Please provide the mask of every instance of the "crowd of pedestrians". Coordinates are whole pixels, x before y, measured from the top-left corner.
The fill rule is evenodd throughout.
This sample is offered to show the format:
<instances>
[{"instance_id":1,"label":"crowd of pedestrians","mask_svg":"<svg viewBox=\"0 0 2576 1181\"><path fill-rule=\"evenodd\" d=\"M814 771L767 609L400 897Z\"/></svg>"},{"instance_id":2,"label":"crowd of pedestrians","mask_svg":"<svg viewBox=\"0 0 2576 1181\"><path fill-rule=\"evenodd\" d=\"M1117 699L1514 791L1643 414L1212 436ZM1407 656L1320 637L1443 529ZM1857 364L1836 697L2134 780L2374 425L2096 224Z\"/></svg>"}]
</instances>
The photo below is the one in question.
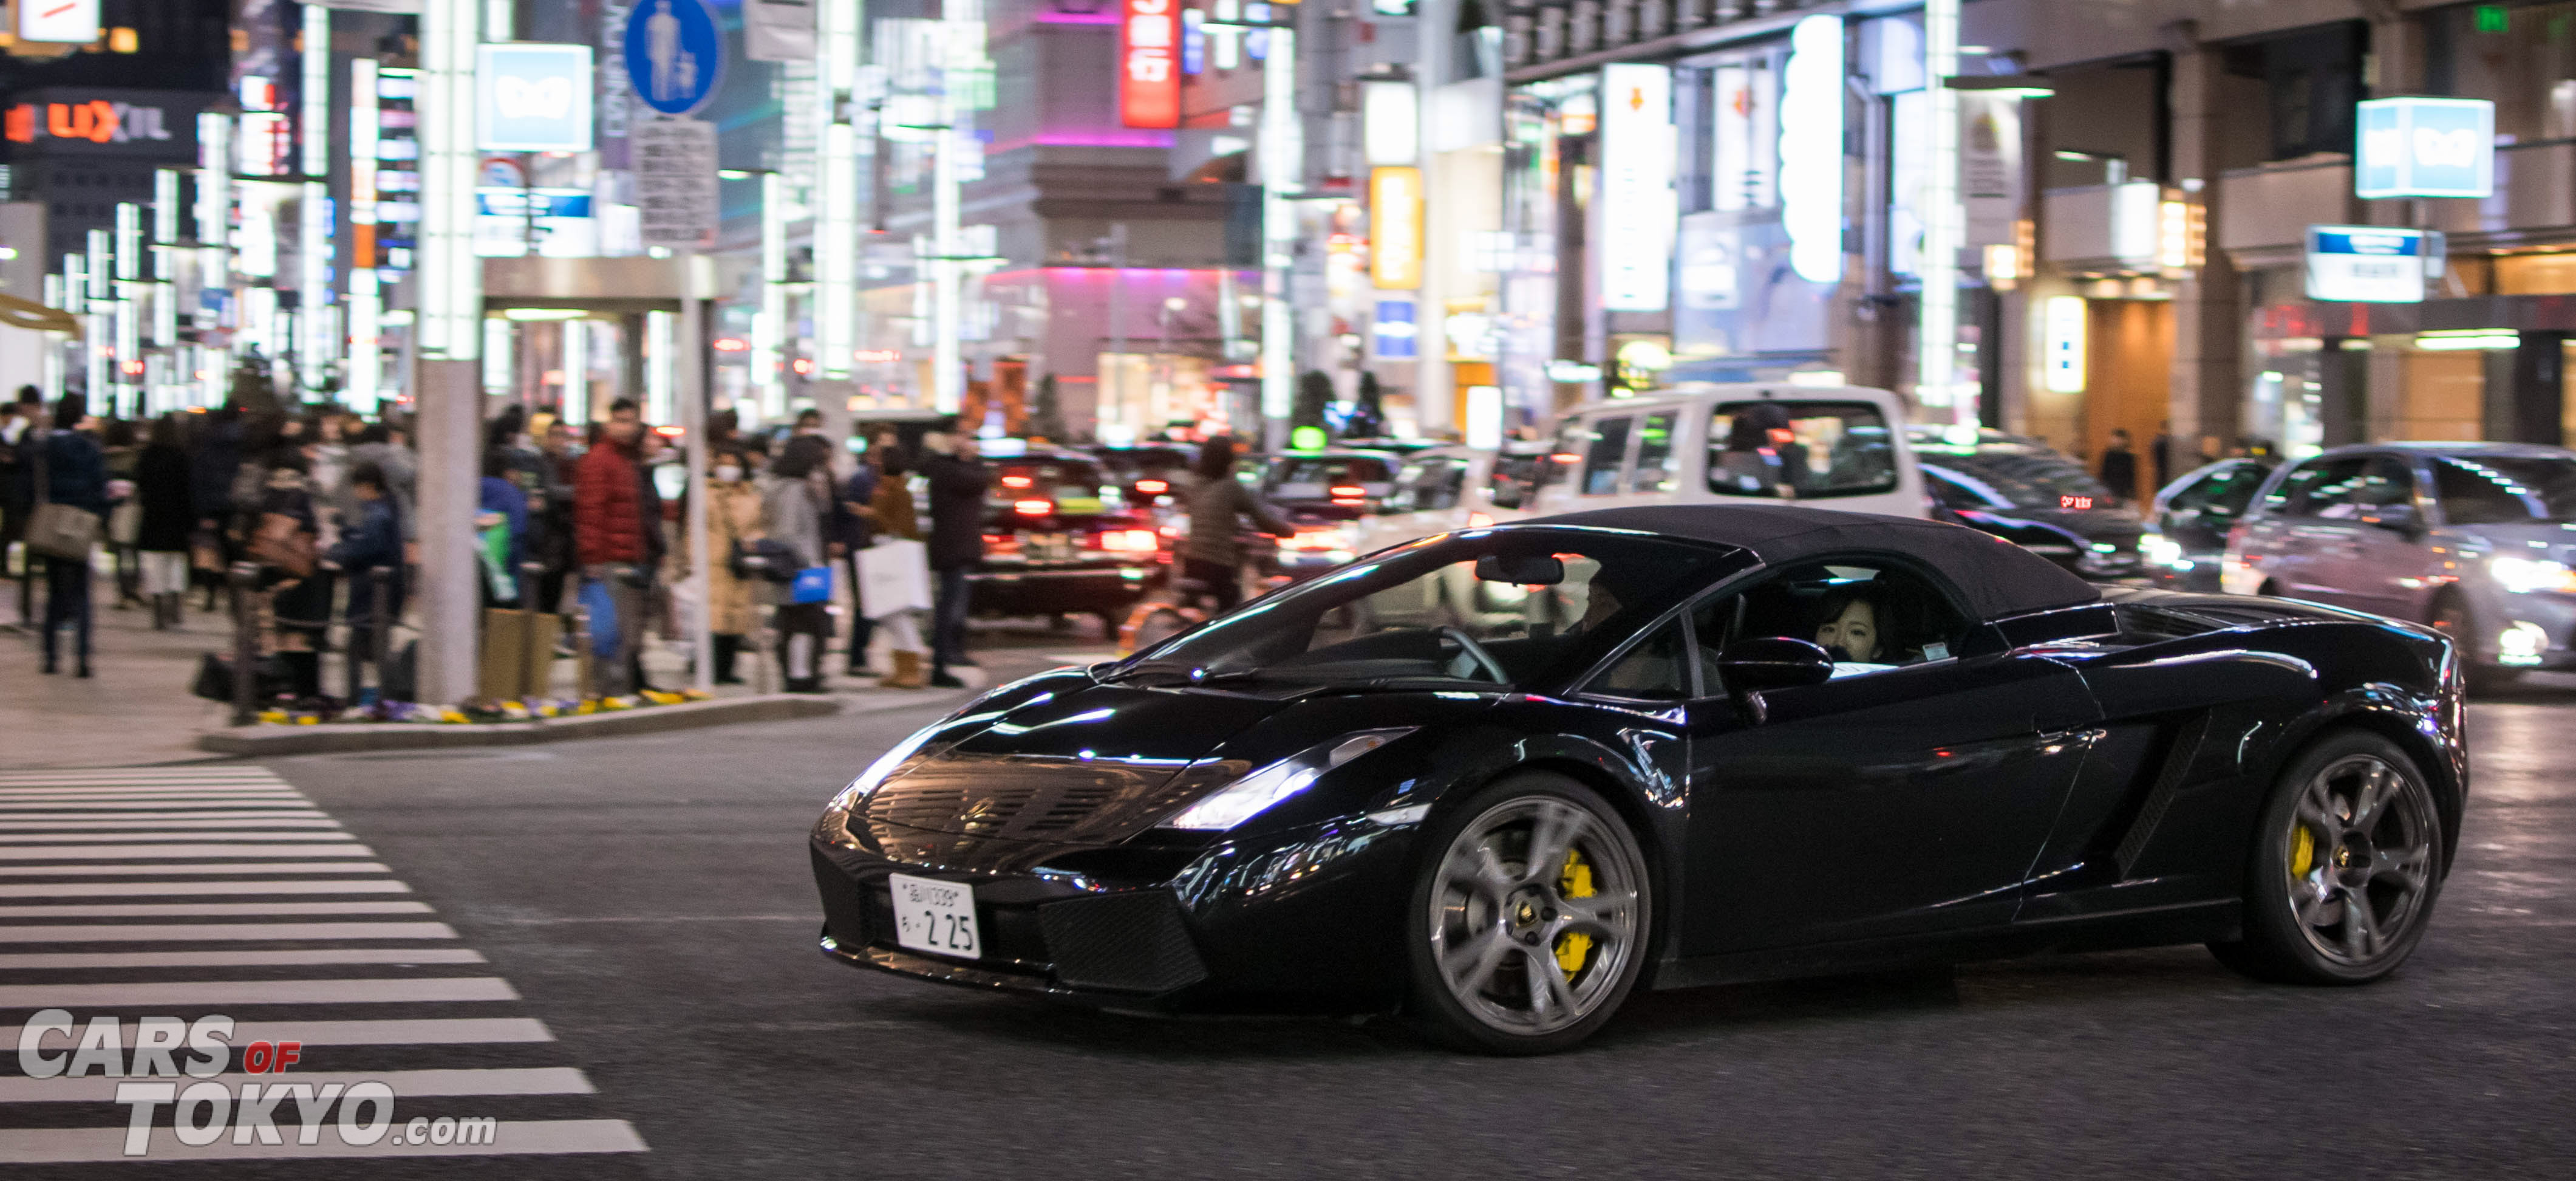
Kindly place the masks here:
<instances>
[{"instance_id":1,"label":"crowd of pedestrians","mask_svg":"<svg viewBox=\"0 0 2576 1181\"><path fill-rule=\"evenodd\" d=\"M782 437L739 431L723 412L710 424L707 468L698 482L675 478L673 441L648 426L635 403L620 399L587 431L512 407L486 423L474 528L487 610L588 611L597 691L611 697L650 689L643 658L649 634L679 639L685 615L673 597L705 594L714 638L705 657L718 684L744 683L743 658L766 627L785 690L822 692L837 645L842 676L875 678L870 646L882 635L889 655L880 683L895 688L961 685L952 670L973 664L964 647L968 569L981 560L988 473L969 435L937 428L909 449L891 432L844 447L810 414ZM77 393L46 404L31 386L0 407L0 550L13 558L16 631L37 633L44 671L93 675L93 604L148 611L155 630L187 628L190 608L255 627L264 695L326 706L323 655L341 649L369 662L388 697L408 693L408 662L376 628L402 619L420 554L415 512L419 463L402 414L363 419L334 407L287 410L262 388L209 411L166 414L143 422L98 417ZM862 602L863 565L882 570L914 553L928 604ZM686 497L707 495L711 569L693 581L684 536ZM93 570L114 569L113 596L92 585Z\"/></svg>"}]
</instances>

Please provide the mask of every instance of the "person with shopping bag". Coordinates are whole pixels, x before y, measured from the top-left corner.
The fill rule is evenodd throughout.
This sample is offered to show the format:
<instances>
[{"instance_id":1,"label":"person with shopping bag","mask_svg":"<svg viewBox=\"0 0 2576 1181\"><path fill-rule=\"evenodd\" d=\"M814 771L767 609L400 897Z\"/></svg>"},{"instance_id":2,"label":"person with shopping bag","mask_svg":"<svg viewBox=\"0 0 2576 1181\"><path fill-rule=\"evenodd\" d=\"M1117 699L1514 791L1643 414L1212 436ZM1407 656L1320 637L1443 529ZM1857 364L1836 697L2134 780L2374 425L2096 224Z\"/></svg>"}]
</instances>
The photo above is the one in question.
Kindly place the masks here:
<instances>
[{"instance_id":1,"label":"person with shopping bag","mask_svg":"<svg viewBox=\"0 0 2576 1181\"><path fill-rule=\"evenodd\" d=\"M609 698L631 694L639 687L640 653L644 636L645 597L661 525L658 503L648 504L640 447L644 426L639 408L631 399L617 399L591 448L580 459L574 474L573 513L576 556L582 578L579 599L590 612L600 694Z\"/></svg>"},{"instance_id":2,"label":"person with shopping bag","mask_svg":"<svg viewBox=\"0 0 2576 1181\"><path fill-rule=\"evenodd\" d=\"M762 534L791 553L798 569L772 616L785 692L818 693L824 689L824 650L830 636L831 567L827 564L824 518L834 500L829 468L830 444L820 436L802 435L789 438L773 465L762 493Z\"/></svg>"},{"instance_id":3,"label":"person with shopping bag","mask_svg":"<svg viewBox=\"0 0 2576 1181\"><path fill-rule=\"evenodd\" d=\"M886 630L892 670L879 683L887 688L918 689L926 685L920 620L929 605L929 575L905 453L890 440L872 449L879 477L865 514L875 537L872 545L858 555L860 612Z\"/></svg>"},{"instance_id":4,"label":"person with shopping bag","mask_svg":"<svg viewBox=\"0 0 2576 1181\"><path fill-rule=\"evenodd\" d=\"M98 442L79 430L87 416L85 396L67 393L55 406L52 431L30 431L20 445L20 463L32 476L33 499L24 542L30 556L44 558L47 590L42 623L42 673L57 674L59 633L66 625L74 629L76 677L91 677L92 623L91 552L100 535L109 504L103 453Z\"/></svg>"}]
</instances>

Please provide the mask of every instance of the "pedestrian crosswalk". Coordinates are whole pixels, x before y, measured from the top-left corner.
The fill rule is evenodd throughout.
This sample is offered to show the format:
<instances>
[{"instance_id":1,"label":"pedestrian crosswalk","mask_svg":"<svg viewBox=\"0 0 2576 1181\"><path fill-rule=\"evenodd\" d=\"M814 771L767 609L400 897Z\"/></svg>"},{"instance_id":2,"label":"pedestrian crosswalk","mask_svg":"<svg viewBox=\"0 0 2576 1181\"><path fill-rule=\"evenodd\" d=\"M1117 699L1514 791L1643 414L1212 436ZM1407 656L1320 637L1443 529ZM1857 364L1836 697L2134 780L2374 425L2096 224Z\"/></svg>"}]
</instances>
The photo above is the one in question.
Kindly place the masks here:
<instances>
[{"instance_id":1,"label":"pedestrian crosswalk","mask_svg":"<svg viewBox=\"0 0 2576 1181\"><path fill-rule=\"evenodd\" d=\"M634 1153L646 1147L629 1122L600 1116L590 1079L567 1064L544 1023L519 1014L521 996L368 847L293 786L263 768L227 766L0 773L0 1056L0 1164L334 1157ZM228 1037L201 1043L199 1033L228 1024Z\"/></svg>"}]
</instances>

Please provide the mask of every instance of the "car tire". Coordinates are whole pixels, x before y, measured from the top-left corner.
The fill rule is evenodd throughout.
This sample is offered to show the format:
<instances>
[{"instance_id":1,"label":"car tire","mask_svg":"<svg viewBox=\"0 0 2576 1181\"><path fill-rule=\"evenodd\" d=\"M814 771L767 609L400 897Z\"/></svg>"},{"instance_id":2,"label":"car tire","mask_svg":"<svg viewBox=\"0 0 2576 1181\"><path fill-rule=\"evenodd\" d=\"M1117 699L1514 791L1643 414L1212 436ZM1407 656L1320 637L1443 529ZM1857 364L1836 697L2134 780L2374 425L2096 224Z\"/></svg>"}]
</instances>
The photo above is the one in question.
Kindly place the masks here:
<instances>
[{"instance_id":1,"label":"car tire","mask_svg":"<svg viewBox=\"0 0 2576 1181\"><path fill-rule=\"evenodd\" d=\"M1409 1017L1426 1036L1456 1049L1502 1056L1559 1052L1586 1040L1611 1019L1636 984L1652 941L1652 885L1642 850L1631 828L1600 796L1568 777L1541 770L1510 775L1435 813L1421 833L1421 851L1408 901Z\"/></svg>"},{"instance_id":2,"label":"car tire","mask_svg":"<svg viewBox=\"0 0 2576 1181\"><path fill-rule=\"evenodd\" d=\"M2349 729L2332 733L2309 747L2282 772L2262 810L2246 873L2240 940L2208 944L2221 963L2249 977L2270 982L2328 986L2364 984L2389 974L2409 956L2423 935L2447 869L2445 820L2429 779L2412 758L2383 736Z\"/></svg>"}]
</instances>

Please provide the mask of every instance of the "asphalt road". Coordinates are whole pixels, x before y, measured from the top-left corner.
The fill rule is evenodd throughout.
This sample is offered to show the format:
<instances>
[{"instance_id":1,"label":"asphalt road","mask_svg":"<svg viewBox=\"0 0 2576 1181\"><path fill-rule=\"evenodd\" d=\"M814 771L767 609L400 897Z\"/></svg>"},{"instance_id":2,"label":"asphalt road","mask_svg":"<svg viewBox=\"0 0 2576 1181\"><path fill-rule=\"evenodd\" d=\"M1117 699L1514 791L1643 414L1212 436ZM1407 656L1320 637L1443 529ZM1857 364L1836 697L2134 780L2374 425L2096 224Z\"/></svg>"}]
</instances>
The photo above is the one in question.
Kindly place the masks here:
<instances>
[{"instance_id":1,"label":"asphalt road","mask_svg":"<svg viewBox=\"0 0 2576 1181\"><path fill-rule=\"evenodd\" d=\"M540 1045L344 1047L314 1051L294 1069L575 1068L596 1093L429 1100L425 1109L630 1127L647 1152L445 1159L18 1167L14 1176L369 1177L1863 1177L2564 1177L2576 1172L2576 806L2575 696L2543 693L2473 708L2478 780L2458 863L2427 941L2399 976L2371 988L2307 991L2246 983L2194 948L2029 960L1926 973L1650 994L1580 1052L1534 1061L1463 1057L1425 1046L1390 1021L1176 1021L1105 1015L861 973L823 960L803 834L823 798L937 707L535 749L293 759L269 767L337 821L486 963L443 970L506 980L515 1002L237 1007L242 1017L533 1017L556 1039ZM114 1122L120 1107L32 1120L0 1102L0 1126ZM371 977L374 969L276 969L267 975Z\"/></svg>"}]
</instances>

